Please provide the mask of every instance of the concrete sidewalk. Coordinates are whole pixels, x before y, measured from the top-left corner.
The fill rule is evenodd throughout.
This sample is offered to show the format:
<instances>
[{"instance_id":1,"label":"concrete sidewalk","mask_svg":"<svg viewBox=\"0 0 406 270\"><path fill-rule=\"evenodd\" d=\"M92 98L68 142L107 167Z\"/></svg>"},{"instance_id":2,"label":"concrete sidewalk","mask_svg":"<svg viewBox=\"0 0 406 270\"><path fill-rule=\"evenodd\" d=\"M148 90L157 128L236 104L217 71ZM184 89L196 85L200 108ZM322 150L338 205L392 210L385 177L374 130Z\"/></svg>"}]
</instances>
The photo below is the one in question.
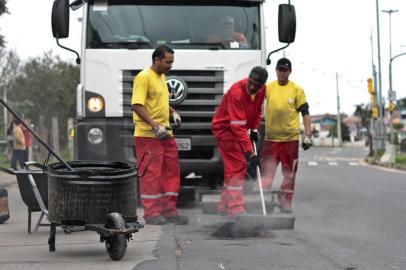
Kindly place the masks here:
<instances>
[{"instance_id":1,"label":"concrete sidewalk","mask_svg":"<svg viewBox=\"0 0 406 270\"><path fill-rule=\"evenodd\" d=\"M7 174L9 173L0 172L0 188L4 188L15 187L17 184L17 180L15 175Z\"/></svg>"},{"instance_id":2,"label":"concrete sidewalk","mask_svg":"<svg viewBox=\"0 0 406 270\"><path fill-rule=\"evenodd\" d=\"M155 226L147 225L138 232L133 234L133 239L129 242L125 256L119 261L112 261L107 254L104 243L100 243L98 234L93 231L83 231L66 234L58 226L56 237L56 252L49 252L47 243L49 235L49 227L40 227L37 233L27 234L27 208L21 199L16 181L2 173L0 177L2 185L10 185L7 189L9 196L10 219L0 225L0 269L17 270L17 269L50 270L56 269L61 270L68 270L72 269L85 270L102 270L121 269L130 270L143 261L157 259L154 253L157 244L162 234L162 226ZM34 227L39 216L38 212L33 213L32 226ZM140 208L136 210L139 216L143 216L143 212Z\"/></svg>"}]
</instances>

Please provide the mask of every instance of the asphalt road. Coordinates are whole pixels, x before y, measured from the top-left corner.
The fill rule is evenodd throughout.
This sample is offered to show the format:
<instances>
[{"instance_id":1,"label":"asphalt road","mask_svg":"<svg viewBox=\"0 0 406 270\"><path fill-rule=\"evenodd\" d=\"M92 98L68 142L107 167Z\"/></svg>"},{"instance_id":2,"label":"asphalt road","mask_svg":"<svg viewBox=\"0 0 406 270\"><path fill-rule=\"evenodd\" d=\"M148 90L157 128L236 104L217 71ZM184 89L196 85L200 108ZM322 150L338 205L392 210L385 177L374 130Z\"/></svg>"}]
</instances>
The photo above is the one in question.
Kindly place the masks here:
<instances>
[{"instance_id":1,"label":"asphalt road","mask_svg":"<svg viewBox=\"0 0 406 270\"><path fill-rule=\"evenodd\" d=\"M187 214L193 218L192 224L188 226L165 227L156 252L159 259L142 263L135 268L138 269L250 269L304 269L308 270L345 269L383 270L390 269L406 269L406 235L405 231L406 217L406 173L369 166L361 162L367 151L361 148L347 149L314 148L301 154L294 206L294 214L296 218L295 230L289 231L272 231L266 237L245 239L217 239L211 236L212 230L204 227L204 223L210 223L208 217L201 214L199 209L187 210Z\"/></svg>"},{"instance_id":2,"label":"asphalt road","mask_svg":"<svg viewBox=\"0 0 406 270\"><path fill-rule=\"evenodd\" d=\"M147 226L138 233L134 234L134 240L129 243L126 256L120 261L114 262L109 259L103 244L98 241L98 235L93 232L81 232L65 235L59 229L56 239L56 253L49 253L47 244L48 230L41 227L38 234L26 234L27 219L26 210L16 188L9 188L12 218L5 224L0 225L0 269L133 269L137 270L162 269L221 269L302 269L306 270L347 269L379 270L394 269L406 269L406 235L405 231L406 217L406 173L367 165L361 161L367 152L361 148L332 149L328 148L313 148L309 151L301 152L294 204L294 214L296 218L295 229L270 231L258 238L220 239L212 236L213 229L206 225L226 220L218 216L203 215L200 208L180 210L191 218L191 224L186 226Z\"/></svg>"}]
</instances>

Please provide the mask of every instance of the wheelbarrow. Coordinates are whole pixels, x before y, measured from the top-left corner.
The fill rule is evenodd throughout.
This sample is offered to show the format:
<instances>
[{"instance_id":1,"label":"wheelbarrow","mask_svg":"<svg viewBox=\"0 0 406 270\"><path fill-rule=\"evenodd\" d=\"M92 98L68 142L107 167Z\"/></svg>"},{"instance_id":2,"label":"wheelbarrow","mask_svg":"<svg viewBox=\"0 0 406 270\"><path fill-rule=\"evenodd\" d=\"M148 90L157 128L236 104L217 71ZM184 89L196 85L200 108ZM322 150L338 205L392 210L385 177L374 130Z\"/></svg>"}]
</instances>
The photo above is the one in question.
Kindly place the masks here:
<instances>
[{"instance_id":1,"label":"wheelbarrow","mask_svg":"<svg viewBox=\"0 0 406 270\"><path fill-rule=\"evenodd\" d=\"M128 164L121 162L89 161L73 161L67 163L76 171L70 172L62 163L57 163L47 166L48 184L48 219L51 223L50 234L48 242L50 251L55 251L55 241L56 227L59 226L67 233L86 230L95 231L100 235L100 241L105 243L107 251L111 259L119 261L126 253L127 243L132 237L132 233L138 232L143 226L139 221L136 213L137 201L137 168Z\"/></svg>"},{"instance_id":2,"label":"wheelbarrow","mask_svg":"<svg viewBox=\"0 0 406 270\"><path fill-rule=\"evenodd\" d=\"M49 251L55 251L55 245L56 227L59 226L67 233L84 230L96 231L100 236L101 242L105 242L107 251L111 259L120 260L125 254L128 242L132 237L132 233L138 232L143 226L139 221L136 213L137 201L137 177L143 175L148 167L150 156L149 152L145 153L139 164L140 168L147 153L148 158L142 175L138 175L137 167L133 165L122 162L98 161L74 161L66 162L35 134L27 124L0 98L0 103L24 125L27 129L49 152L48 157L44 163L42 173L47 176L48 188L48 210L33 178L33 172L27 174L35 196L42 213L47 216L50 222ZM61 162L48 165L51 154Z\"/></svg>"},{"instance_id":3,"label":"wheelbarrow","mask_svg":"<svg viewBox=\"0 0 406 270\"><path fill-rule=\"evenodd\" d=\"M32 212L42 212L38 220L35 225L34 232L37 232L39 226L49 226L49 224L41 223L46 213L42 210L46 210L48 206L48 186L47 175L43 173L44 168L41 164L31 161L29 162L25 162L25 168L20 170L16 170L0 167L0 171L16 176L18 186L19 190L22 200L27 207L28 211L28 233L32 232L31 226ZM30 169L31 166L38 168L35 169ZM39 199L35 197L39 195ZM41 206L41 200L43 205ZM32 183L34 183L34 187Z\"/></svg>"}]
</instances>

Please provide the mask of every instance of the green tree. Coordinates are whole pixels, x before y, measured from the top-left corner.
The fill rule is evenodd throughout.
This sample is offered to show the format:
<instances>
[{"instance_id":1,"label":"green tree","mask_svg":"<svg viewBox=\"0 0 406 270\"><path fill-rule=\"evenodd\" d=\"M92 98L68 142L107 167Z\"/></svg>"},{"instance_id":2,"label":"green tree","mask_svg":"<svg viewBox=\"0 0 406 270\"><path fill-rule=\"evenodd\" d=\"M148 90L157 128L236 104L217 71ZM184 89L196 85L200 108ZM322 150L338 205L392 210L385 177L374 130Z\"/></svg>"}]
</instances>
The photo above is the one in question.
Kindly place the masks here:
<instances>
[{"instance_id":1,"label":"green tree","mask_svg":"<svg viewBox=\"0 0 406 270\"><path fill-rule=\"evenodd\" d=\"M405 98L399 99L397 102L396 109L398 110L402 110L406 109L406 96Z\"/></svg>"},{"instance_id":2,"label":"green tree","mask_svg":"<svg viewBox=\"0 0 406 270\"><path fill-rule=\"evenodd\" d=\"M370 123L370 107L369 105L361 104L357 104L356 107L354 114L354 116L356 116L360 117L361 121L361 126L367 128L369 131Z\"/></svg>"},{"instance_id":3,"label":"green tree","mask_svg":"<svg viewBox=\"0 0 406 270\"><path fill-rule=\"evenodd\" d=\"M350 131L348 127L345 124L341 123L341 132L342 140L345 141L350 141ZM336 124L332 126L331 125L328 136L329 137L334 136L332 137L337 137L337 124Z\"/></svg>"},{"instance_id":4,"label":"green tree","mask_svg":"<svg viewBox=\"0 0 406 270\"><path fill-rule=\"evenodd\" d=\"M8 101L8 93L10 90L18 73L18 69L20 64L20 59L14 51L9 51L3 48L0 48L0 91L2 99L6 102ZM6 108L2 108L0 111L4 113L0 113L0 129L4 132L0 133L5 137L6 135L6 131L9 121L8 116Z\"/></svg>"},{"instance_id":5,"label":"green tree","mask_svg":"<svg viewBox=\"0 0 406 270\"><path fill-rule=\"evenodd\" d=\"M32 120L37 127L40 114L44 116L45 124L49 129L51 126L51 121L52 117L58 117L60 140L61 145L66 144L66 125L68 117L74 117L75 113L75 105L76 87L79 82L79 66L61 60L58 56L54 56L51 52L46 52L43 57L31 58L23 65L10 93L10 98L13 102L13 106L17 112Z\"/></svg>"},{"instance_id":6,"label":"green tree","mask_svg":"<svg viewBox=\"0 0 406 270\"><path fill-rule=\"evenodd\" d=\"M0 0L0 16L4 14L4 13L8 13L7 7L6 6L6 2L8 1L4 0ZM0 33L0 48L3 48L4 46L4 35L3 37Z\"/></svg>"}]
</instances>

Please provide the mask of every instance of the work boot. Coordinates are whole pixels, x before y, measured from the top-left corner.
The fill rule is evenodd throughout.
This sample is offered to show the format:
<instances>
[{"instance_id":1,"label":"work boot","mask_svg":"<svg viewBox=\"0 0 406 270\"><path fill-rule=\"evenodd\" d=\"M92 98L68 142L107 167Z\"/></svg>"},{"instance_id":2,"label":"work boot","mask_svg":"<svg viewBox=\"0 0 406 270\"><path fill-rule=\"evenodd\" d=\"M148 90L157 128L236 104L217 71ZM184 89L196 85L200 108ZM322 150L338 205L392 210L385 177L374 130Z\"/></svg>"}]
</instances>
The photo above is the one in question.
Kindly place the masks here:
<instances>
[{"instance_id":1,"label":"work boot","mask_svg":"<svg viewBox=\"0 0 406 270\"><path fill-rule=\"evenodd\" d=\"M189 223L189 221L188 217L179 215L175 215L177 216L167 217L166 218L167 222L172 223L175 225L185 225Z\"/></svg>"},{"instance_id":2,"label":"work boot","mask_svg":"<svg viewBox=\"0 0 406 270\"><path fill-rule=\"evenodd\" d=\"M287 200L286 201L285 194L281 195L282 194L278 194L278 200L281 214L282 213L288 214L292 213L292 209L291 202Z\"/></svg>"},{"instance_id":3,"label":"work boot","mask_svg":"<svg viewBox=\"0 0 406 270\"><path fill-rule=\"evenodd\" d=\"M280 209L281 213L290 214L293 212L291 207L285 206L286 205L281 205Z\"/></svg>"},{"instance_id":4,"label":"work boot","mask_svg":"<svg viewBox=\"0 0 406 270\"><path fill-rule=\"evenodd\" d=\"M167 223L168 222L166 218L160 215L152 217L151 218L145 219L146 224L151 225L163 225Z\"/></svg>"}]
</instances>

